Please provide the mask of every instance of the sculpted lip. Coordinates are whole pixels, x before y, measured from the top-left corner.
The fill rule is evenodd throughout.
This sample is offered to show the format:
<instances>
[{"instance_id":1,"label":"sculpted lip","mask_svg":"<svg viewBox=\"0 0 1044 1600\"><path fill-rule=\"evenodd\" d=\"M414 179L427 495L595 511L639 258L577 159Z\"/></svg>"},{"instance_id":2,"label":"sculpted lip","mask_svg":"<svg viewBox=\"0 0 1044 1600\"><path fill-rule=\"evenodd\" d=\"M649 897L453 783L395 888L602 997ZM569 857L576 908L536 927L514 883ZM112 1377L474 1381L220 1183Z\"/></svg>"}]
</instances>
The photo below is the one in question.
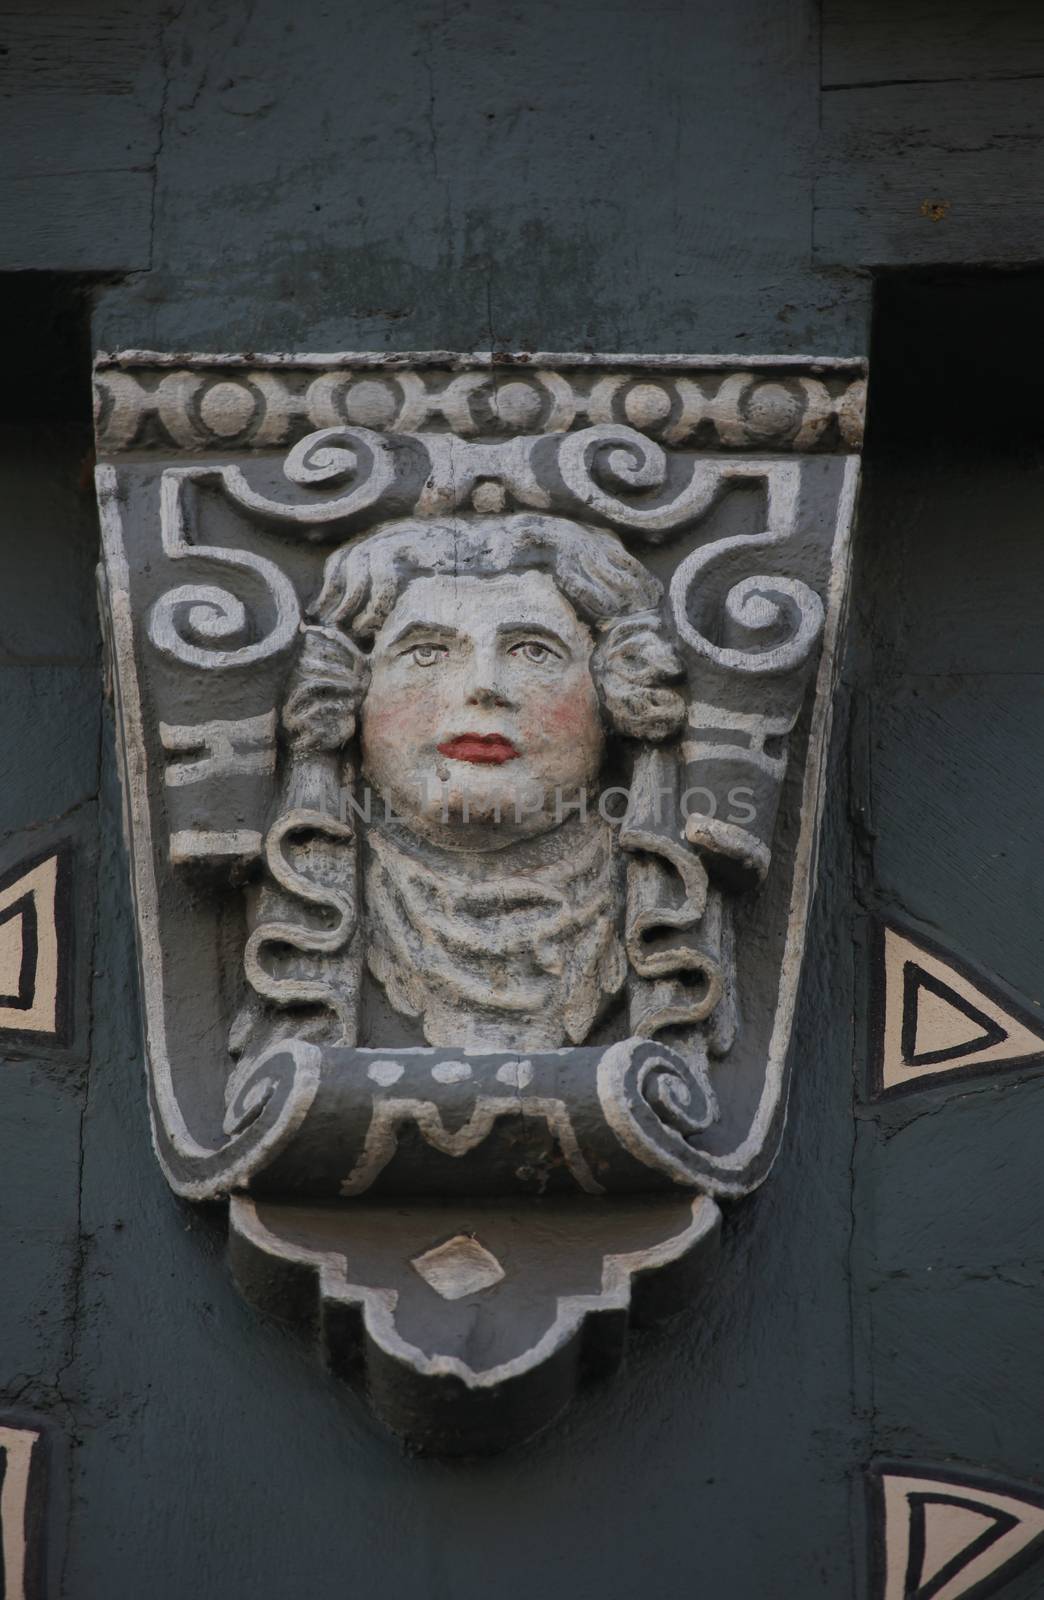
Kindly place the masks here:
<instances>
[{"instance_id":1,"label":"sculpted lip","mask_svg":"<svg viewBox=\"0 0 1044 1600\"><path fill-rule=\"evenodd\" d=\"M480 764L500 764L519 757L519 753L510 740L499 734L464 733L454 737L437 746L438 752L450 759Z\"/></svg>"}]
</instances>

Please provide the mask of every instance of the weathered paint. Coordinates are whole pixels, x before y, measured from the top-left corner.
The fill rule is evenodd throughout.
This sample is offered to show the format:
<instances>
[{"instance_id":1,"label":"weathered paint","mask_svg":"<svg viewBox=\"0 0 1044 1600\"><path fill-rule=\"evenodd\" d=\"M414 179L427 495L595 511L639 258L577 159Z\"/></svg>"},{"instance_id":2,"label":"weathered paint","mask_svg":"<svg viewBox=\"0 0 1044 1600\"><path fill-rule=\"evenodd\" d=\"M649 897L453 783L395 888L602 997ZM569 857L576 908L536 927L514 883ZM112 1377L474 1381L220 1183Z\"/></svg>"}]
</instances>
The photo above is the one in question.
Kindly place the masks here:
<instances>
[{"instance_id":1,"label":"weathered paint","mask_svg":"<svg viewBox=\"0 0 1044 1600\"><path fill-rule=\"evenodd\" d=\"M853 1199L851 1101L867 1085L864 1016L850 1022L857 962L847 922L852 866L873 845L872 905L936 930L956 957L1003 977L1027 1004L1040 1001L1039 804L1040 780L1040 483L1031 458L997 455L1036 412L1040 282L1007 277L975 323L964 285L884 301L874 357L894 356L871 415L930 448L870 458L852 668L855 834L849 833L848 762L837 744L798 1034L803 1057L787 1143L770 1187L730 1219L714 1298L670 1334L645 1334L614 1386L590 1389L564 1426L515 1457L478 1468L405 1459L307 1351L242 1307L226 1277L218 1228L170 1198L148 1148L129 909L110 733L103 734L90 570L96 549L88 504L75 498L88 436L55 421L70 379L27 347L26 285L5 280L6 351L18 353L22 384L5 396L3 582L0 586L0 827L5 845L68 813L91 848L100 747L103 857L82 919L84 972L96 972L89 1096L83 1057L6 1056L0 1066L0 1170L4 1171L0 1389L55 1418L71 1443L65 1594L341 1595L347 1582L431 1600L527 1599L536 1584L582 1597L685 1588L755 1600L777 1591L865 1596L870 1579L861 1470L877 1454L991 1467L1010 1484L1044 1479L1036 1394L1040 1337L1039 1151L1044 1105L1039 1073L1017 1073L859 1109ZM1011 186L993 111L1007 87L979 83L972 109L993 148L968 162L958 152L967 79L1034 76L1035 7L907 6L840 0L827 6L822 106L814 7L755 0L728 7L398 4L361 10L318 4L161 7L111 0L93 7L23 6L8 30L4 205L7 268L124 274L100 288L92 344L109 348L545 348L865 351L870 290L865 262L1030 260L1040 255L1022 185ZM888 81L957 78L917 102L946 147L890 201L883 169L897 130ZM828 129L865 146L851 175L814 149L821 109ZM1020 123L1024 82L1004 114L1022 149L1040 134ZM1030 1571L1004 1593L1031 1600L1040 1580ZM820 211L811 266L812 192L818 173Z\"/></svg>"}]
</instances>

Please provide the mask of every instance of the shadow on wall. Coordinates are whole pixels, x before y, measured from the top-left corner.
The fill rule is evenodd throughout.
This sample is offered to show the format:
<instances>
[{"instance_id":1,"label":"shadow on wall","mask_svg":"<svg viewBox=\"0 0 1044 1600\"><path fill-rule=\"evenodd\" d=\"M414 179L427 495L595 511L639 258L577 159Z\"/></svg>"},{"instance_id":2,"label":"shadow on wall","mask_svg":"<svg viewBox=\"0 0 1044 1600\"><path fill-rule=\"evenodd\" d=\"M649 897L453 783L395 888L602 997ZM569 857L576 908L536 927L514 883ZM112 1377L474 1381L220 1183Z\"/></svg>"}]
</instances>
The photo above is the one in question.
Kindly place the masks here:
<instances>
[{"instance_id":1,"label":"shadow on wall","mask_svg":"<svg viewBox=\"0 0 1044 1600\"><path fill-rule=\"evenodd\" d=\"M882 273L876 281L871 345L867 453L870 460L880 453L966 449L1039 454L1041 447L1039 375L1029 352L1039 349L1044 338L1044 269L1021 271Z\"/></svg>"},{"instance_id":2,"label":"shadow on wall","mask_svg":"<svg viewBox=\"0 0 1044 1600\"><path fill-rule=\"evenodd\" d=\"M9 380L0 390L0 424L51 421L71 422L91 426L91 369L90 320L92 291L103 280L83 274L36 272L0 274L0 330Z\"/></svg>"}]
</instances>

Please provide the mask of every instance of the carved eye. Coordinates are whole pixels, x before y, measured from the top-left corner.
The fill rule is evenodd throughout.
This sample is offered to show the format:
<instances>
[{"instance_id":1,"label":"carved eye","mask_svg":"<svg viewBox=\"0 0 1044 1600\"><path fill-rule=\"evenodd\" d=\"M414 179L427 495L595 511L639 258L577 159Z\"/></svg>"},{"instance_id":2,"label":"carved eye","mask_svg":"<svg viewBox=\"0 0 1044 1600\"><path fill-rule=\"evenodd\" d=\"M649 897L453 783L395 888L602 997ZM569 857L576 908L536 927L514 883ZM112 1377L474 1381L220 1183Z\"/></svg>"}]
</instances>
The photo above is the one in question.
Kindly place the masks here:
<instances>
[{"instance_id":1,"label":"carved eye","mask_svg":"<svg viewBox=\"0 0 1044 1600\"><path fill-rule=\"evenodd\" d=\"M511 654L525 659L534 663L543 663L554 657L556 653L548 645L536 640L529 640L520 643L512 647Z\"/></svg>"},{"instance_id":2,"label":"carved eye","mask_svg":"<svg viewBox=\"0 0 1044 1600\"><path fill-rule=\"evenodd\" d=\"M431 643L416 645L410 653L414 662L419 666L425 667L434 665L447 654L445 646Z\"/></svg>"}]
</instances>

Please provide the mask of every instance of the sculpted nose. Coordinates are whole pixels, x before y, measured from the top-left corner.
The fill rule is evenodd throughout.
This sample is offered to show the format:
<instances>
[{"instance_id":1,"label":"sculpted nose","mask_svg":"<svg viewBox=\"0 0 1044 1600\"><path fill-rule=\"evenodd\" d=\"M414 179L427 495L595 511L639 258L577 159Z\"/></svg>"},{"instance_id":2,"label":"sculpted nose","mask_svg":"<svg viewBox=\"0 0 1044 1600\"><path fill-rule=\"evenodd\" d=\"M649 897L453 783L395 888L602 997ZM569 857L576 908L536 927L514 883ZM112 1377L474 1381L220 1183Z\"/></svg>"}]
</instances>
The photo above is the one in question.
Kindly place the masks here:
<instances>
[{"instance_id":1,"label":"sculpted nose","mask_svg":"<svg viewBox=\"0 0 1044 1600\"><path fill-rule=\"evenodd\" d=\"M466 704L482 708L509 707L513 703L495 687L487 685L475 684L471 689L466 698Z\"/></svg>"},{"instance_id":2,"label":"sculpted nose","mask_svg":"<svg viewBox=\"0 0 1044 1600\"><path fill-rule=\"evenodd\" d=\"M495 647L486 649L479 646L472 657L466 686L465 701L467 705L485 709L498 708L511 708L513 703L507 695L501 676L501 664Z\"/></svg>"}]
</instances>

